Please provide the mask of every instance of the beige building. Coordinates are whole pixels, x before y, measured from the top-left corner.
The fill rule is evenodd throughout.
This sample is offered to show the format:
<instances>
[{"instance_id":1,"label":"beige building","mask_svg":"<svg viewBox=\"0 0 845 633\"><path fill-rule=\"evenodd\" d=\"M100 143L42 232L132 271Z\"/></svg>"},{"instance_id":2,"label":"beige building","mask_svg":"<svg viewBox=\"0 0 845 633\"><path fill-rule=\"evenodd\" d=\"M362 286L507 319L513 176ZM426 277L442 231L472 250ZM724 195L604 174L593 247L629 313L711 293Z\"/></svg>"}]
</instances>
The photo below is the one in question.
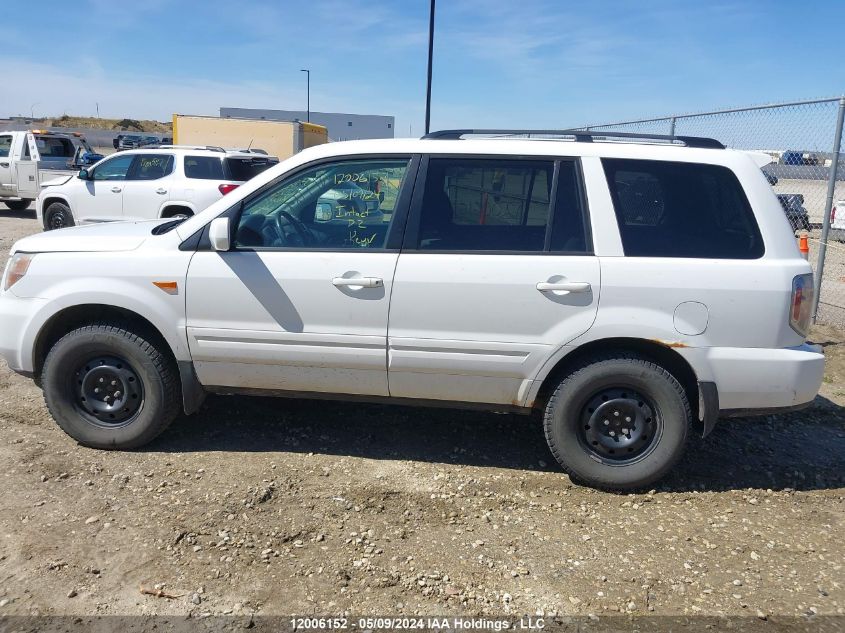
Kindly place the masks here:
<instances>
[{"instance_id":1,"label":"beige building","mask_svg":"<svg viewBox=\"0 0 845 633\"><path fill-rule=\"evenodd\" d=\"M216 146L228 149L261 149L271 155L283 160L306 148L327 142L328 138L326 128L315 124L298 121L279 121L210 117L173 114L173 143L183 145Z\"/></svg>"}]
</instances>

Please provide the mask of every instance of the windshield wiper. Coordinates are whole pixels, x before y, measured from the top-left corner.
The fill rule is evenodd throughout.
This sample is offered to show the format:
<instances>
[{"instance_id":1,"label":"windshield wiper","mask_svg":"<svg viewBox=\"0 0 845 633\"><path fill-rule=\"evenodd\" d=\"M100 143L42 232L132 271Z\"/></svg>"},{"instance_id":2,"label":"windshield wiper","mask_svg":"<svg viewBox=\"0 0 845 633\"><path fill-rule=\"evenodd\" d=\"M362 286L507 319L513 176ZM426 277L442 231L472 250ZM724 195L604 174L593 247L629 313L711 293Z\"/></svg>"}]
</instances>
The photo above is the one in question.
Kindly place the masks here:
<instances>
[{"instance_id":1,"label":"windshield wiper","mask_svg":"<svg viewBox=\"0 0 845 633\"><path fill-rule=\"evenodd\" d=\"M152 235L161 235L166 233L170 231L183 222L189 218L185 217L180 217L156 226L152 230Z\"/></svg>"}]
</instances>

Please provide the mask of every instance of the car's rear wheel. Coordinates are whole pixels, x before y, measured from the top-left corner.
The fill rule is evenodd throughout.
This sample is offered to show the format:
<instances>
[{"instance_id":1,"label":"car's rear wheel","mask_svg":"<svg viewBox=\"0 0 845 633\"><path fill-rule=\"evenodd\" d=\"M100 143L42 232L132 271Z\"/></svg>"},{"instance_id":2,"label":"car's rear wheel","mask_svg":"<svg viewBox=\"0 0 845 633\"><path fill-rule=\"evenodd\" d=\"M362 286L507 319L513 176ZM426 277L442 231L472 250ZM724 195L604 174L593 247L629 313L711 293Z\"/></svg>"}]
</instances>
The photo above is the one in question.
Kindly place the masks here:
<instances>
[{"instance_id":1,"label":"car's rear wheel","mask_svg":"<svg viewBox=\"0 0 845 633\"><path fill-rule=\"evenodd\" d=\"M4 201L5 206L12 210L19 211L27 209L32 202L32 200L26 199L19 200L14 200Z\"/></svg>"},{"instance_id":2,"label":"car's rear wheel","mask_svg":"<svg viewBox=\"0 0 845 633\"><path fill-rule=\"evenodd\" d=\"M552 453L567 473L587 484L601 489L626 490L643 488L663 477L682 456L691 420L690 406L684 390L674 376L655 363L635 356L615 355L582 366L567 376L557 385L546 406L544 418L545 435Z\"/></svg>"},{"instance_id":3,"label":"car's rear wheel","mask_svg":"<svg viewBox=\"0 0 845 633\"><path fill-rule=\"evenodd\" d=\"M45 230L54 230L74 226L74 221L70 209L65 203L59 202L53 202L47 208L44 214L44 222Z\"/></svg>"},{"instance_id":4,"label":"car's rear wheel","mask_svg":"<svg viewBox=\"0 0 845 633\"><path fill-rule=\"evenodd\" d=\"M42 374L45 399L50 412L60 427L70 436L85 446L108 449L130 449L144 445L160 434L178 414L181 402L178 371L164 344L149 333L134 332L121 326L107 323L95 323L74 330L62 337L48 353Z\"/></svg>"}]
</instances>

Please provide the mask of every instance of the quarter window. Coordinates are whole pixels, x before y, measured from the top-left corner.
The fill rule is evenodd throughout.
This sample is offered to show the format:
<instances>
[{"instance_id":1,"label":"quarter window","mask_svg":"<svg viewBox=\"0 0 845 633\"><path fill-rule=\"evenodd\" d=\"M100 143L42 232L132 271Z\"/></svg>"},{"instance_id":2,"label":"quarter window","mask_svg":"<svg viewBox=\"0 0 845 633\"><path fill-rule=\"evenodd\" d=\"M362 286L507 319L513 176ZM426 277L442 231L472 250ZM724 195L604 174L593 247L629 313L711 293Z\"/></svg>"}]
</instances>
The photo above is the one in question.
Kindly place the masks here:
<instances>
[{"instance_id":1,"label":"quarter window","mask_svg":"<svg viewBox=\"0 0 845 633\"><path fill-rule=\"evenodd\" d=\"M761 257L764 251L763 242L750 205L738 180L731 170L723 166L689 163L619 159L602 159L613 201L626 256L674 257L720 259L753 259Z\"/></svg>"},{"instance_id":2,"label":"quarter window","mask_svg":"<svg viewBox=\"0 0 845 633\"><path fill-rule=\"evenodd\" d=\"M212 180L225 180L223 170L223 164L221 159L216 157L202 156L189 156L184 157L184 165L185 175L187 178Z\"/></svg>"},{"instance_id":3,"label":"quarter window","mask_svg":"<svg viewBox=\"0 0 845 633\"><path fill-rule=\"evenodd\" d=\"M422 250L539 252L545 250L550 218L551 192L554 169L554 161L431 158L429 162L423 199L418 248ZM586 252L587 246L583 213L574 162L563 160L560 164L557 211L547 247L552 251Z\"/></svg>"},{"instance_id":4,"label":"quarter window","mask_svg":"<svg viewBox=\"0 0 845 633\"><path fill-rule=\"evenodd\" d=\"M377 249L384 248L396 203L405 179L409 160L375 160L367 160L332 163L308 169L292 177L269 185L257 196L246 203L239 219L234 244L241 248L312 248L335 249Z\"/></svg>"}]
</instances>

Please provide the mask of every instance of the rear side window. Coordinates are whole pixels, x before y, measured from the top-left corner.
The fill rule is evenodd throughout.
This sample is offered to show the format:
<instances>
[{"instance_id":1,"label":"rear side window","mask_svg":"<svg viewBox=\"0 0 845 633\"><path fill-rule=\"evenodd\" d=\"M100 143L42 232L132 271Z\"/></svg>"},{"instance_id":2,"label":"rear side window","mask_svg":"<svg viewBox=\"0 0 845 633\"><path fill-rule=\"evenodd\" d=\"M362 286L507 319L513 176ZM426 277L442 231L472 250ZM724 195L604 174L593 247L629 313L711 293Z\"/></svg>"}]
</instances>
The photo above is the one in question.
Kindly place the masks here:
<instances>
[{"instance_id":1,"label":"rear side window","mask_svg":"<svg viewBox=\"0 0 845 633\"><path fill-rule=\"evenodd\" d=\"M11 149L12 135L0 135L0 157L8 157L10 153Z\"/></svg>"},{"instance_id":2,"label":"rear side window","mask_svg":"<svg viewBox=\"0 0 845 633\"><path fill-rule=\"evenodd\" d=\"M560 161L557 195L551 196L555 163L550 160L522 160L434 158L429 160L422 206L418 248L422 250L456 251L541 252L546 250L576 254L588 253L589 247L581 194L574 161ZM553 197L556 201L554 214L550 213Z\"/></svg>"},{"instance_id":3,"label":"rear side window","mask_svg":"<svg viewBox=\"0 0 845 633\"><path fill-rule=\"evenodd\" d=\"M246 181L257 175L278 162L277 160L266 157L258 157L254 158L228 158L224 159L225 167L225 171L227 179L235 181Z\"/></svg>"},{"instance_id":4,"label":"rear side window","mask_svg":"<svg viewBox=\"0 0 845 633\"><path fill-rule=\"evenodd\" d=\"M755 259L763 256L764 246L752 209L738 180L731 170L721 166L689 163L620 159L602 159L603 165L613 201L626 256L673 257L723 259Z\"/></svg>"},{"instance_id":5,"label":"rear side window","mask_svg":"<svg viewBox=\"0 0 845 633\"><path fill-rule=\"evenodd\" d=\"M187 178L211 180L226 180L223 171L223 164L220 158L212 156L191 156L189 155L184 157L184 171Z\"/></svg>"},{"instance_id":6,"label":"rear side window","mask_svg":"<svg viewBox=\"0 0 845 633\"><path fill-rule=\"evenodd\" d=\"M72 158L75 153L75 149L71 140L63 137L58 137L35 135L36 145L41 157L45 159L58 158Z\"/></svg>"}]
</instances>

